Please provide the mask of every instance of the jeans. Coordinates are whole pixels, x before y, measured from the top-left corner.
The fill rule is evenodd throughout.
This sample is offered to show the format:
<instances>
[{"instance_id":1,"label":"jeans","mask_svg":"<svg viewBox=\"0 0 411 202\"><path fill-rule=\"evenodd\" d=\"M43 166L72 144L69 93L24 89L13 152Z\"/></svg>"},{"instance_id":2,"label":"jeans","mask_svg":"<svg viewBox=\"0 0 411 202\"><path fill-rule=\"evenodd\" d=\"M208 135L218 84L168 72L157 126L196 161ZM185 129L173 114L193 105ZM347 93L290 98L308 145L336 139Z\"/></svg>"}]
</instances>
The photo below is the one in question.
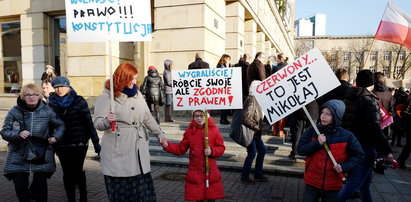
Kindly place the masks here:
<instances>
[{"instance_id":1,"label":"jeans","mask_svg":"<svg viewBox=\"0 0 411 202\"><path fill-rule=\"evenodd\" d=\"M328 202L333 202L337 200L338 190L322 190L307 184L306 184L304 189L303 198L303 202L318 202L320 198L321 200L321 202L325 202L330 201Z\"/></svg>"},{"instance_id":2,"label":"jeans","mask_svg":"<svg viewBox=\"0 0 411 202\"><path fill-rule=\"evenodd\" d=\"M344 185L342 189L338 195L338 201L343 202L347 201L356 191L360 191L361 199L363 202L373 201L370 192L370 186L372 178L372 174L373 162L375 158L376 153L374 148L367 148L363 147L364 152L365 154L365 158L363 162L358 166L349 174L347 184Z\"/></svg>"},{"instance_id":3,"label":"jeans","mask_svg":"<svg viewBox=\"0 0 411 202\"><path fill-rule=\"evenodd\" d=\"M15 186L16 194L20 202L30 202L31 200L32 199L36 201L43 202L47 202L48 189L47 186L47 173L41 172L34 172L33 176L33 180L30 186L29 185L29 175L31 174L22 172L20 173L15 173L14 176L14 181L13 179Z\"/></svg>"},{"instance_id":4,"label":"jeans","mask_svg":"<svg viewBox=\"0 0 411 202\"><path fill-rule=\"evenodd\" d=\"M243 170L241 176L241 180L245 180L249 179L249 175L252 164L253 161L256 156L256 152L257 153L257 157L255 166L255 170L254 177L261 177L263 174L263 166L264 158L266 151L265 145L264 144L261 138L254 138L250 144L247 148L247 156L244 163Z\"/></svg>"}]
</instances>

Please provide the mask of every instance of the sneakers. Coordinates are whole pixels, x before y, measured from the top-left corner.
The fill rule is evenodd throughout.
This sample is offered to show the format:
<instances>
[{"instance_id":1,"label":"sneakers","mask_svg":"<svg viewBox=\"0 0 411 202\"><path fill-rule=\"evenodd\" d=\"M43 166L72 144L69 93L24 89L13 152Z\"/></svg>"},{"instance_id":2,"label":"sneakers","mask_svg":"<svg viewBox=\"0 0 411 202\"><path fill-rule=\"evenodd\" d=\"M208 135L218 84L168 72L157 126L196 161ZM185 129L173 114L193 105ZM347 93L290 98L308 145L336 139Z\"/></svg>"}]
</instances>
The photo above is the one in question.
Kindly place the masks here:
<instances>
[{"instance_id":1,"label":"sneakers","mask_svg":"<svg viewBox=\"0 0 411 202\"><path fill-rule=\"evenodd\" d=\"M247 179L245 180L241 180L241 183L246 184L254 184L257 182L251 179Z\"/></svg>"},{"instance_id":2,"label":"sneakers","mask_svg":"<svg viewBox=\"0 0 411 202\"><path fill-rule=\"evenodd\" d=\"M289 159L296 161L296 155L292 152L290 152L290 154L288 156Z\"/></svg>"},{"instance_id":3,"label":"sneakers","mask_svg":"<svg viewBox=\"0 0 411 202\"><path fill-rule=\"evenodd\" d=\"M257 176L259 177L254 177L254 179L255 181L266 182L268 181L268 178L265 176Z\"/></svg>"}]
</instances>

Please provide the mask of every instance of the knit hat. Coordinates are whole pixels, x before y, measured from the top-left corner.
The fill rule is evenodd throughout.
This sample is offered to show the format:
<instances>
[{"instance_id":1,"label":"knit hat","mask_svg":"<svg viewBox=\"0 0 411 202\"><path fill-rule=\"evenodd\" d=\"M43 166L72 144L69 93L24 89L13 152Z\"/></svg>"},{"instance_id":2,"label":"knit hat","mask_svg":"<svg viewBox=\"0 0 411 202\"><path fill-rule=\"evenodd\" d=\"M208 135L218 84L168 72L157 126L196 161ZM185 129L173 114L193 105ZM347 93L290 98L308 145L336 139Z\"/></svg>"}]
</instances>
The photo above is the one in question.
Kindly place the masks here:
<instances>
[{"instance_id":1,"label":"knit hat","mask_svg":"<svg viewBox=\"0 0 411 202\"><path fill-rule=\"evenodd\" d=\"M54 67L50 65L46 65L45 69L46 67L46 69L50 68L50 69L54 70Z\"/></svg>"},{"instance_id":2,"label":"knit hat","mask_svg":"<svg viewBox=\"0 0 411 202\"><path fill-rule=\"evenodd\" d=\"M375 81L374 75L373 74L370 70L366 69L359 71L357 75L356 82L357 86L360 87L368 87L374 85Z\"/></svg>"},{"instance_id":3,"label":"knit hat","mask_svg":"<svg viewBox=\"0 0 411 202\"><path fill-rule=\"evenodd\" d=\"M68 87L70 86L70 81L65 77L59 77L61 76L57 77L52 80L52 84L53 88L59 87L63 86Z\"/></svg>"},{"instance_id":4,"label":"knit hat","mask_svg":"<svg viewBox=\"0 0 411 202\"><path fill-rule=\"evenodd\" d=\"M153 66L149 66L149 70L153 69L157 69Z\"/></svg>"}]
</instances>

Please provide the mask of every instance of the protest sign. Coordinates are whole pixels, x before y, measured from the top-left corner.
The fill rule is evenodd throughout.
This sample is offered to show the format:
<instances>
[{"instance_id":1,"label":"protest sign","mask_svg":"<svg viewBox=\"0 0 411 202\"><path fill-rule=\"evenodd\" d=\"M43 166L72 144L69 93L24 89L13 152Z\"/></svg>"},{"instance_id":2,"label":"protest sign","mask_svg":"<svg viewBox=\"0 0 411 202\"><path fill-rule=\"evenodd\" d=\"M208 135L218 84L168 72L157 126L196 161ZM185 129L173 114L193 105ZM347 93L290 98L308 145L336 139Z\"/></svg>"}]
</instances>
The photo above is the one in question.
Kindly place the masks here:
<instances>
[{"instance_id":1,"label":"protest sign","mask_svg":"<svg viewBox=\"0 0 411 202\"><path fill-rule=\"evenodd\" d=\"M94 42L117 41L151 41L152 32L150 0L65 0L66 10L68 42Z\"/></svg>"},{"instance_id":2,"label":"protest sign","mask_svg":"<svg viewBox=\"0 0 411 202\"><path fill-rule=\"evenodd\" d=\"M173 110L217 109L237 109L242 108L242 91L241 68L217 68L215 69L182 70L172 71L173 87L172 85L173 93Z\"/></svg>"},{"instance_id":3,"label":"protest sign","mask_svg":"<svg viewBox=\"0 0 411 202\"><path fill-rule=\"evenodd\" d=\"M296 60L281 69L261 82L255 89L251 89L270 124L273 124L283 118L321 96L341 84L326 61L318 48L314 48Z\"/></svg>"}]
</instances>

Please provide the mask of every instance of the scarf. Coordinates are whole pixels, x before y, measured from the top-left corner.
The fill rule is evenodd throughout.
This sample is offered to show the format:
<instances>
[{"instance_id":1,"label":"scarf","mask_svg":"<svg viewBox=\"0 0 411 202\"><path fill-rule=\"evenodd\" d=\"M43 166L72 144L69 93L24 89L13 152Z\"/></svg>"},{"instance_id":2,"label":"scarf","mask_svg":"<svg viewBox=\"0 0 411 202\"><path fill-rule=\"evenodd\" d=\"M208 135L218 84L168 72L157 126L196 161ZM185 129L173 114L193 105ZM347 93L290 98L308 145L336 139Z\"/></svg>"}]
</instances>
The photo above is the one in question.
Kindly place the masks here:
<instances>
[{"instance_id":1,"label":"scarf","mask_svg":"<svg viewBox=\"0 0 411 202\"><path fill-rule=\"evenodd\" d=\"M137 93L137 85L134 84L132 88L128 88L127 86L123 89L122 93L126 94L128 97L134 97Z\"/></svg>"},{"instance_id":2,"label":"scarf","mask_svg":"<svg viewBox=\"0 0 411 202\"><path fill-rule=\"evenodd\" d=\"M53 106L58 106L56 107L62 108L64 109L69 107L72 103L77 95L77 94L74 90L74 89L70 87L71 91L70 89L69 93L62 97L60 97L56 94L54 94L50 95L49 100L49 104Z\"/></svg>"}]
</instances>

